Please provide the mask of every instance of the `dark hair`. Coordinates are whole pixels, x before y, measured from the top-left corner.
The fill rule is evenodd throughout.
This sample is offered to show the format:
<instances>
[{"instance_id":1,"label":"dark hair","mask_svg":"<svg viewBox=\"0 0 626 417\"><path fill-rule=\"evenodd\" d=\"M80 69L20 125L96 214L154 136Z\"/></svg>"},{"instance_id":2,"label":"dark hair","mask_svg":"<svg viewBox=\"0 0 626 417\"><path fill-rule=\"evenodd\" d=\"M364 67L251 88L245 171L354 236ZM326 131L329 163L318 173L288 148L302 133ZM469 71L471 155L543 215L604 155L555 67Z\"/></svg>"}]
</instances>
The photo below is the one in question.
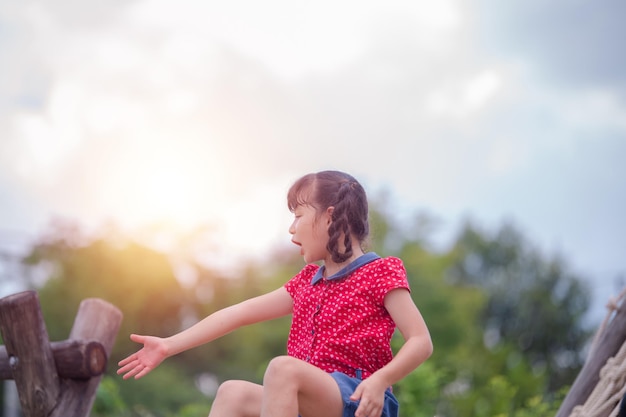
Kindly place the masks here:
<instances>
[{"instance_id":1,"label":"dark hair","mask_svg":"<svg viewBox=\"0 0 626 417\"><path fill-rule=\"evenodd\" d=\"M331 218L332 221L328 229L329 237L327 248L331 255L334 262L340 263L345 261L353 255L352 242L352 237L356 238L362 246L369 234L368 211L368 204L365 191L359 182L353 177L348 174L338 171L324 171L305 175L295 182L289 190L287 197L288 209L293 212L300 205L308 205L313 206L318 214L322 213L330 207L334 207ZM343 234L343 240L344 252L341 252L339 241Z\"/></svg>"}]
</instances>

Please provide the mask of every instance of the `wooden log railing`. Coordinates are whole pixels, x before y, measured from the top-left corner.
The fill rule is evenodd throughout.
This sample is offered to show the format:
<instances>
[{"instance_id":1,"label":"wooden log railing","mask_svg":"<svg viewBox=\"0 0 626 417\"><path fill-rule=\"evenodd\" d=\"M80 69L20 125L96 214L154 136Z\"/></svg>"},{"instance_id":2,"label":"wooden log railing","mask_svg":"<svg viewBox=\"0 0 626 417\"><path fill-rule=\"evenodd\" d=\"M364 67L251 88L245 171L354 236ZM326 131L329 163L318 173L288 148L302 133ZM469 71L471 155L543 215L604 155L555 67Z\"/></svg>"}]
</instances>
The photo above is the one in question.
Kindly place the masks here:
<instances>
[{"instance_id":1,"label":"wooden log railing","mask_svg":"<svg viewBox=\"0 0 626 417\"><path fill-rule=\"evenodd\" d=\"M626 307L623 303L616 310L610 321L596 342L596 347L588 358L567 394L558 411L555 417L568 417L576 406L584 404L600 380L600 372L610 358L616 355L624 343L626 343Z\"/></svg>"},{"instance_id":2,"label":"wooden log railing","mask_svg":"<svg viewBox=\"0 0 626 417\"><path fill-rule=\"evenodd\" d=\"M54 342L49 341L37 294L33 291L27 291L5 297L0 300L0 329L5 345L0 347L0 379L14 379L24 417L87 417L91 411L97 388L100 382L113 346L122 318L122 313L114 306L100 299L95 298L85 299L81 303L68 339L64 341Z\"/></svg>"}]
</instances>

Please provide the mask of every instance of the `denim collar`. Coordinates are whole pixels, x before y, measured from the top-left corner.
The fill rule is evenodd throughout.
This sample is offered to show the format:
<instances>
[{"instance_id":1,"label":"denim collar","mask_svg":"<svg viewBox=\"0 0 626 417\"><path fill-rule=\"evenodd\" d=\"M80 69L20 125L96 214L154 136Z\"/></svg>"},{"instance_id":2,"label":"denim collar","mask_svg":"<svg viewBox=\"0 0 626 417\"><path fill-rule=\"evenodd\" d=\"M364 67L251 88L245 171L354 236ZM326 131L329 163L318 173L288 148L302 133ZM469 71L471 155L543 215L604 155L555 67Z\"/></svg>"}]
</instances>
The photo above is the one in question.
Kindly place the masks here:
<instances>
[{"instance_id":1,"label":"denim collar","mask_svg":"<svg viewBox=\"0 0 626 417\"><path fill-rule=\"evenodd\" d=\"M368 263L380 258L377 254L373 252L369 252L361 256L353 261L345 267L338 272L331 276L325 279L330 280L336 280L347 276L353 272L357 269L363 266ZM321 266L313 277L311 283L312 286L323 278L323 274L325 270L325 266Z\"/></svg>"}]
</instances>

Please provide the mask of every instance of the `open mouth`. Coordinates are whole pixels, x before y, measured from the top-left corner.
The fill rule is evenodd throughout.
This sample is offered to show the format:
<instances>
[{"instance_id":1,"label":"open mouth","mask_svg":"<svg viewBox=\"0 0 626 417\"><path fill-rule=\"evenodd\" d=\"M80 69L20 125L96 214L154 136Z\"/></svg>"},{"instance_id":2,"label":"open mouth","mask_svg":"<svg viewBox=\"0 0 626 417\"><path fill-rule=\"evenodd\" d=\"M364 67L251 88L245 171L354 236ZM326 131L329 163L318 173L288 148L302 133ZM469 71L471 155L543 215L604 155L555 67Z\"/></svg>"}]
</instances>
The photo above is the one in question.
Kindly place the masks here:
<instances>
[{"instance_id":1,"label":"open mouth","mask_svg":"<svg viewBox=\"0 0 626 417\"><path fill-rule=\"evenodd\" d=\"M300 247L300 255L302 256L304 255L304 251L300 242L293 240L292 239L292 243Z\"/></svg>"}]
</instances>

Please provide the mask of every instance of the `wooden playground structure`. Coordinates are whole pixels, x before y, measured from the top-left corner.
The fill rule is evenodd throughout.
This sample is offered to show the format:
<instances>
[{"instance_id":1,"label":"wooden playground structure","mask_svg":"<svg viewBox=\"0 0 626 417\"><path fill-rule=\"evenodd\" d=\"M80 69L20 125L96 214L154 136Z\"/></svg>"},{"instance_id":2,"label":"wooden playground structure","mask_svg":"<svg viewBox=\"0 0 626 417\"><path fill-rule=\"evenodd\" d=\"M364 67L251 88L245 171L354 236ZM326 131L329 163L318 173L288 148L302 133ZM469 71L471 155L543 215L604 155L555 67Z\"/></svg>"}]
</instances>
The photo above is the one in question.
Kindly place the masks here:
<instances>
[{"instance_id":1,"label":"wooden playground structure","mask_svg":"<svg viewBox=\"0 0 626 417\"><path fill-rule=\"evenodd\" d=\"M102 375L104 371L122 320L122 312L108 302L95 298L85 299L81 303L68 339L60 342L50 342L37 295L35 291L26 291L0 299L0 329L5 345L0 347L0 380L14 379L17 389L22 413L24 417L85 417L89 416Z\"/></svg>"},{"instance_id":2,"label":"wooden playground structure","mask_svg":"<svg viewBox=\"0 0 626 417\"><path fill-rule=\"evenodd\" d=\"M626 417L626 413L620 411L622 400L626 394L626 305L624 301L626 297L626 288L615 298L611 298L607 305L608 313L598 329L595 336L585 363L560 407L555 417Z\"/></svg>"}]
</instances>

